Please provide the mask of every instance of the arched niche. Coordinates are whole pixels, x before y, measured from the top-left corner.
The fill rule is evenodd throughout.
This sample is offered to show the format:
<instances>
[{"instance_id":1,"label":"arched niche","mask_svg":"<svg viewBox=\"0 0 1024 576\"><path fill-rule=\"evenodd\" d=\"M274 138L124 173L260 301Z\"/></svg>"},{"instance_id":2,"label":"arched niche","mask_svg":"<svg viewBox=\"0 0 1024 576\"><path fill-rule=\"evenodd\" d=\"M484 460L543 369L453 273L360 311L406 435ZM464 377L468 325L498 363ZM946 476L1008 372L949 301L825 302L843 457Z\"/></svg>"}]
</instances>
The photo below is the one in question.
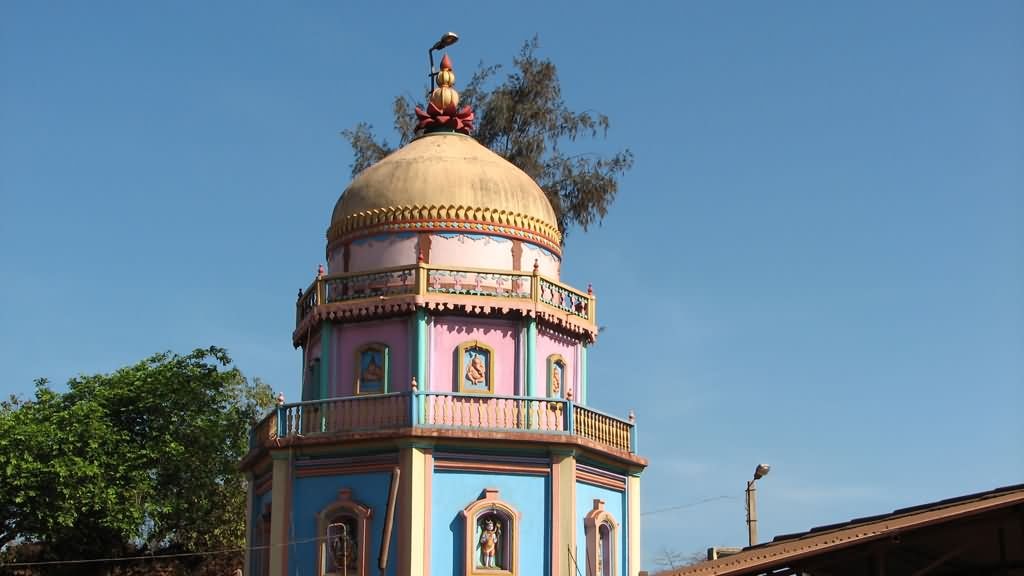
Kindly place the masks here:
<instances>
[{"instance_id":1,"label":"arched niche","mask_svg":"<svg viewBox=\"0 0 1024 576\"><path fill-rule=\"evenodd\" d=\"M586 541L588 573L597 576L618 576L618 567L619 563L617 543L619 536L619 524L611 514L604 509L604 501L599 499L593 499L593 509L584 518L584 526Z\"/></svg>"},{"instance_id":2,"label":"arched niche","mask_svg":"<svg viewBox=\"0 0 1024 576\"><path fill-rule=\"evenodd\" d=\"M461 512L465 542L464 550L465 576L518 576L519 556L519 527L520 515L514 508L500 499L498 490L489 488L484 490L480 498L469 505Z\"/></svg>"},{"instance_id":3,"label":"arched niche","mask_svg":"<svg viewBox=\"0 0 1024 576\"><path fill-rule=\"evenodd\" d=\"M565 359L559 354L553 354L547 357L547 364L546 378L547 384L547 396L553 398L560 398L566 396L566 386L572 383L567 384L568 371Z\"/></svg>"},{"instance_id":4,"label":"arched niche","mask_svg":"<svg viewBox=\"0 0 1024 576\"><path fill-rule=\"evenodd\" d=\"M324 508L317 516L317 533L320 539L318 545L316 574L322 576L367 576L369 559L368 528L372 509L353 500L351 490L345 487L339 491L337 499Z\"/></svg>"}]
</instances>

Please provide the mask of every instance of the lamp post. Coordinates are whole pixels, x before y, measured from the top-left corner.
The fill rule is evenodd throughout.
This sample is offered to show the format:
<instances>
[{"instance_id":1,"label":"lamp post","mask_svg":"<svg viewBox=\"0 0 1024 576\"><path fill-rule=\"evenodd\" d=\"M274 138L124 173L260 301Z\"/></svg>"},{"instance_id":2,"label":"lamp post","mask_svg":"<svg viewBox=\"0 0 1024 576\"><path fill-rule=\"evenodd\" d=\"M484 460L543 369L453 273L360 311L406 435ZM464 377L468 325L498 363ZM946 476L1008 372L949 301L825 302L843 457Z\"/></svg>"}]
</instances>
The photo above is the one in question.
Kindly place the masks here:
<instances>
[{"instance_id":1,"label":"lamp post","mask_svg":"<svg viewBox=\"0 0 1024 576\"><path fill-rule=\"evenodd\" d=\"M432 46L428 51L428 56L430 64L430 68L428 86L428 95L432 88L434 75L437 73L434 68L433 52L442 50L447 47L457 42L459 39L458 35L453 32L447 32L436 42Z\"/></svg>"},{"instance_id":2,"label":"lamp post","mask_svg":"<svg viewBox=\"0 0 1024 576\"><path fill-rule=\"evenodd\" d=\"M756 489L755 482L769 473L770 466L766 464L760 464L756 467L753 478L747 482L746 493L746 520L748 528L749 546L754 546L757 542L757 524L756 501Z\"/></svg>"}]
</instances>

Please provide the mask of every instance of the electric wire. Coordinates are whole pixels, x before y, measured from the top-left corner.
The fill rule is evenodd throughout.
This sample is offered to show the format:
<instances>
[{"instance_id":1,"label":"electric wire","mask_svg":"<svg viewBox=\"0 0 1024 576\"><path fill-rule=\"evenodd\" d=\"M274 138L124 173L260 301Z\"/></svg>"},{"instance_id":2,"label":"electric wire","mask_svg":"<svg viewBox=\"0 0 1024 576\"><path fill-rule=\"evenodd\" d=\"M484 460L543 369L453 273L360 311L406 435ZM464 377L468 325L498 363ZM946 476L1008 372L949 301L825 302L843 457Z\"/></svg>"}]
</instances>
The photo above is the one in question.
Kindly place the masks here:
<instances>
[{"instance_id":1,"label":"electric wire","mask_svg":"<svg viewBox=\"0 0 1024 576\"><path fill-rule=\"evenodd\" d=\"M262 546L242 547L218 550L162 554L152 554L103 558L18 562L0 562L0 567L21 567L100 563L128 562L133 561L217 555L268 550L274 547L274 545L260 545ZM734 500L738 498L731 496L721 495L684 504L641 512L640 516L645 516L689 508L703 504L721 500ZM283 547L326 540L327 536L319 536L306 539L290 541L276 546Z\"/></svg>"},{"instance_id":2,"label":"electric wire","mask_svg":"<svg viewBox=\"0 0 1024 576\"><path fill-rule=\"evenodd\" d=\"M159 554L148 554L133 556L127 556L100 558L20 562L0 562L0 568L7 567L37 566L120 562L174 558L204 556L268 550L275 547L275 545L259 545L261 546L243 547L205 551ZM283 547L326 540L328 536L320 536L306 539L290 541L276 546Z\"/></svg>"},{"instance_id":3,"label":"electric wire","mask_svg":"<svg viewBox=\"0 0 1024 576\"><path fill-rule=\"evenodd\" d=\"M641 512L640 516L645 516L689 508L703 504L721 500L737 500L737 497L725 495L720 495L685 504L678 505L652 510Z\"/></svg>"}]
</instances>

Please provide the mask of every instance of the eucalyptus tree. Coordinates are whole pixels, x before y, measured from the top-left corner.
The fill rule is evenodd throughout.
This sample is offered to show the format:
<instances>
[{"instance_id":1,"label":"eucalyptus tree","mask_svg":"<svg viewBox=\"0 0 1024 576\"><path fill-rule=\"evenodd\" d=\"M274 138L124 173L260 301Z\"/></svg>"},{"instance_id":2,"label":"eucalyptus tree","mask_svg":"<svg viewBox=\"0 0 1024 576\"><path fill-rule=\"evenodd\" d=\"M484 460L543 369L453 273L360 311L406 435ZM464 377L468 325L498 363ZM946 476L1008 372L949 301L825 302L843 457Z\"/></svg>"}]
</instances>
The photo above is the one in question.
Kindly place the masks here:
<instances>
[{"instance_id":1,"label":"eucalyptus tree","mask_svg":"<svg viewBox=\"0 0 1024 576\"><path fill-rule=\"evenodd\" d=\"M540 185L551 201L563 234L574 225L584 230L603 219L618 193L619 178L632 167L634 159L630 149L623 149L610 155L568 152L579 139L606 137L611 123L606 115L591 111L574 112L564 101L556 66L551 60L537 55L539 40L535 37L526 43L513 59L511 70L499 81L495 81L503 66L481 64L460 92L461 103L471 105L478 121L474 135L477 140L524 171ZM375 134L371 125L363 122L342 132L352 146L354 157L351 174L356 175L394 150L387 140ZM414 105L406 96L397 96L393 103L394 128L398 135L398 147L415 137Z\"/></svg>"}]
</instances>

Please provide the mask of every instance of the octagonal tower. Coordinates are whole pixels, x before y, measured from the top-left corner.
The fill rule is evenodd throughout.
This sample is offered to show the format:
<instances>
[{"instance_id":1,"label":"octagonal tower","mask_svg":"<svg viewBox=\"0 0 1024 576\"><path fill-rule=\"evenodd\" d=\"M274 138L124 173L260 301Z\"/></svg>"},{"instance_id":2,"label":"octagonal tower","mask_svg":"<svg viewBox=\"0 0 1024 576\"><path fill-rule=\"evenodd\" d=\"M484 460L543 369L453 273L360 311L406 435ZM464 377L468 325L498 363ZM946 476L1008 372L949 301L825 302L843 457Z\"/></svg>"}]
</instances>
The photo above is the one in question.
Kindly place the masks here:
<instances>
[{"instance_id":1,"label":"octagonal tower","mask_svg":"<svg viewBox=\"0 0 1024 576\"><path fill-rule=\"evenodd\" d=\"M467 107L459 109L451 61L444 56L426 110L417 109L419 137L358 175L337 201L327 233L327 266L298 297L293 344L303 350L302 402L282 403L253 429L251 450L242 463L250 478L247 570L254 575L300 574L481 576L597 574L635 576L639 570L639 475L647 462L636 454L635 422L602 413L588 406L587 346L597 337L595 297L560 281L561 239L555 214L543 191L529 176L470 137L474 113Z\"/></svg>"}]
</instances>

